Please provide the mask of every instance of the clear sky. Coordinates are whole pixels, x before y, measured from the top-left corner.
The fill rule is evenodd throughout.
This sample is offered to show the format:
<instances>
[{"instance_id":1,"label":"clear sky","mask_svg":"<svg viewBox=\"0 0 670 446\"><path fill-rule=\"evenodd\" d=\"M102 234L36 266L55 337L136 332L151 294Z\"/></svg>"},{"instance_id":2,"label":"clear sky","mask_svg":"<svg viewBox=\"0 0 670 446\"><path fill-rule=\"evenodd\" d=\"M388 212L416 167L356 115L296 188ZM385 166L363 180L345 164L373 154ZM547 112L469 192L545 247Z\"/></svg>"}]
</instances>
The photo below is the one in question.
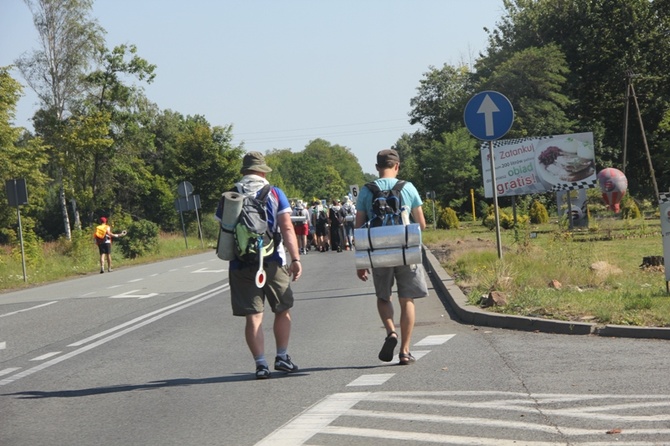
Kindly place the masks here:
<instances>
[{"instance_id":1,"label":"clear sky","mask_svg":"<svg viewBox=\"0 0 670 446\"><path fill-rule=\"evenodd\" d=\"M245 149L263 151L278 148L300 152L313 139L319 138L350 148L366 172L374 172L375 153L395 143L402 134L414 132L417 128L409 125L410 98L416 96L419 83L431 66L471 64L486 47L487 35L483 28L494 29L503 11L500 0L95 0L92 14L107 32L106 41L109 48L122 44L136 44L139 55L157 66L156 80L145 88L146 96L161 109L170 109L185 115L203 115L211 125L233 125L234 143L244 142ZM10 65L22 53L38 47L37 36L30 13L23 0L0 0L0 66ZM26 86L26 95L19 101L15 125L31 128L30 119L38 106L36 97ZM15 78L25 84L18 71L12 71Z\"/></svg>"}]
</instances>

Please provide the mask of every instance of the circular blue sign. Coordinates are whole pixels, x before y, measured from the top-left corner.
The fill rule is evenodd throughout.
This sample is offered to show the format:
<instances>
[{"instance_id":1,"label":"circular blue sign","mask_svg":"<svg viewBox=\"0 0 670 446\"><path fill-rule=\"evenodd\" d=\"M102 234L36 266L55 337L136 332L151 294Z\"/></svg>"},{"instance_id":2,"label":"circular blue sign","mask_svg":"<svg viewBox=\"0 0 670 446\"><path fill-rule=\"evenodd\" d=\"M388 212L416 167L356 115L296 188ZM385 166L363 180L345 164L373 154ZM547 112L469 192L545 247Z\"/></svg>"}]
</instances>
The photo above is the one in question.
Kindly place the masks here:
<instances>
[{"instance_id":1,"label":"circular blue sign","mask_svg":"<svg viewBox=\"0 0 670 446\"><path fill-rule=\"evenodd\" d=\"M481 140L489 141L499 139L507 133L513 124L514 118L514 111L511 103L503 94L493 91L485 91L478 93L469 100L464 111L464 121L467 128L472 135Z\"/></svg>"}]
</instances>

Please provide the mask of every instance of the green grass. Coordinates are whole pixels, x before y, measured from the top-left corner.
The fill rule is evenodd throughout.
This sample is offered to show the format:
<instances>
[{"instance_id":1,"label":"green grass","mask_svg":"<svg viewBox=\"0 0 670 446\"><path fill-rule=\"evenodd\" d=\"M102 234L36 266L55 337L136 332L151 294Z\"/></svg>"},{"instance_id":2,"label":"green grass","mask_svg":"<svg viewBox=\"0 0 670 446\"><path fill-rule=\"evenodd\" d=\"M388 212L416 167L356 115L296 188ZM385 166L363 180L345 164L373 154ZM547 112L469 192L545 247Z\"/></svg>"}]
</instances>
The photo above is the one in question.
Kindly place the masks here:
<instances>
[{"instance_id":1,"label":"green grass","mask_svg":"<svg viewBox=\"0 0 670 446\"><path fill-rule=\"evenodd\" d=\"M423 240L467 296L470 304L478 305L482 297L494 290L506 293L509 304L489 309L501 313L542 317L570 321L586 321L604 324L668 327L670 323L670 297L666 291L665 272L661 269L641 269L642 258L648 256L663 256L663 249L659 221L600 219L589 229L568 231L560 229L556 223L501 231L502 259L498 259L495 231L490 231L476 222L461 223L461 229L437 231L426 230ZM549 285L553 280L561 284L559 289Z\"/></svg>"},{"instance_id":2,"label":"green grass","mask_svg":"<svg viewBox=\"0 0 670 446\"><path fill-rule=\"evenodd\" d=\"M72 241L61 240L40 245L29 245L23 248L26 252L26 275L27 281L24 280L20 246L0 246L0 291L6 291L24 288L73 277L99 273L99 256L97 247L92 241L89 233L78 235L74 234ZM115 269L124 267L195 254L202 252L213 251L216 242L212 240L204 240L204 249L198 237L187 237L188 247L182 234L161 234L158 249L153 253L134 259L128 259L123 257L119 246L113 246L112 253L112 265Z\"/></svg>"},{"instance_id":3,"label":"green grass","mask_svg":"<svg viewBox=\"0 0 670 446\"><path fill-rule=\"evenodd\" d=\"M585 321L607 324L670 327L670 297L666 292L665 274L663 270L640 269L642 258L646 256L663 256L660 220L642 220L598 219L593 222L590 229L568 231L560 228L557 223L528 227L516 230L501 230L502 260L498 258L495 232L487 229L478 222L461 222L459 230L425 230L422 240L436 256L442 265L466 294L471 304L478 305L482 296L493 290L504 292L508 297L508 305L489 309L497 312L574 321ZM64 241L28 246L27 284L23 280L20 250L17 246L0 246L0 290L7 291L88 274L97 274L99 270L99 255L88 234L82 234L69 242ZM203 249L199 238L189 237L187 250L183 234L161 234L158 251L134 260L123 258L118 246L113 247L113 267L118 268L214 250L215 240L205 240ZM610 271L599 273L591 268L597 264L610 266ZM550 288L549 283L555 280L561 283L560 289Z\"/></svg>"}]
</instances>

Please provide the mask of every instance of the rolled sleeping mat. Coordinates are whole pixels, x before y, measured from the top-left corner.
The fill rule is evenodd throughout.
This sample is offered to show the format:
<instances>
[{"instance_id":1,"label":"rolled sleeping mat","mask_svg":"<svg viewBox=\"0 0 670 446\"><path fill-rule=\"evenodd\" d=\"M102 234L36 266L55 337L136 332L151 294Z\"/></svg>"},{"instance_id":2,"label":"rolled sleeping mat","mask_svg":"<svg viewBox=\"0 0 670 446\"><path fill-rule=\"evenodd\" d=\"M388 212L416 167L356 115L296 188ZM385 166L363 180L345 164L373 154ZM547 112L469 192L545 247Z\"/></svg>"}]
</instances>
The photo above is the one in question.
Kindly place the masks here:
<instances>
[{"instance_id":1,"label":"rolled sleeping mat","mask_svg":"<svg viewBox=\"0 0 670 446\"><path fill-rule=\"evenodd\" d=\"M291 219L292 223L297 224L305 224L307 221L307 217L304 216L304 215L301 215L297 216L291 216Z\"/></svg>"},{"instance_id":2,"label":"rolled sleeping mat","mask_svg":"<svg viewBox=\"0 0 670 446\"><path fill-rule=\"evenodd\" d=\"M391 248L371 250L362 250L356 249L355 256L355 261L356 269L363 269L385 267L393 267L405 265L418 264L422 263L422 246L415 246L404 248Z\"/></svg>"},{"instance_id":3,"label":"rolled sleeping mat","mask_svg":"<svg viewBox=\"0 0 670 446\"><path fill-rule=\"evenodd\" d=\"M223 260L233 260L235 257L234 243L235 244L233 231L236 223L241 212L244 196L240 193L228 191L223 194L224 203L223 208L223 213L220 225L219 238L217 248L217 256Z\"/></svg>"},{"instance_id":4,"label":"rolled sleeping mat","mask_svg":"<svg viewBox=\"0 0 670 446\"><path fill-rule=\"evenodd\" d=\"M383 226L368 228L367 227L354 229L354 238L356 241L356 250L374 250L381 249L420 246L422 241L420 225L417 223L406 225Z\"/></svg>"}]
</instances>

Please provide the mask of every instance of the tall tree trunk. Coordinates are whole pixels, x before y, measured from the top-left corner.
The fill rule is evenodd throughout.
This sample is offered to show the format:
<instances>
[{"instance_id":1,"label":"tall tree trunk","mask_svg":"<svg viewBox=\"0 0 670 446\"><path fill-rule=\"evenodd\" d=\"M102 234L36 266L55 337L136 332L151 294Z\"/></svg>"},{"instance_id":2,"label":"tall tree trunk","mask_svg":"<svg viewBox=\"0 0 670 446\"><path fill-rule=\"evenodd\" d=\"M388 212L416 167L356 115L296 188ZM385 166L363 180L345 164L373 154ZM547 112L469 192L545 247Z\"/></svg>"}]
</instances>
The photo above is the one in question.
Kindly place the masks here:
<instances>
[{"instance_id":1,"label":"tall tree trunk","mask_svg":"<svg viewBox=\"0 0 670 446\"><path fill-rule=\"evenodd\" d=\"M60 189L60 201L63 218L64 229L65 231L66 240L71 240L71 233L70 224L64 188L63 184L61 182Z\"/></svg>"}]
</instances>

